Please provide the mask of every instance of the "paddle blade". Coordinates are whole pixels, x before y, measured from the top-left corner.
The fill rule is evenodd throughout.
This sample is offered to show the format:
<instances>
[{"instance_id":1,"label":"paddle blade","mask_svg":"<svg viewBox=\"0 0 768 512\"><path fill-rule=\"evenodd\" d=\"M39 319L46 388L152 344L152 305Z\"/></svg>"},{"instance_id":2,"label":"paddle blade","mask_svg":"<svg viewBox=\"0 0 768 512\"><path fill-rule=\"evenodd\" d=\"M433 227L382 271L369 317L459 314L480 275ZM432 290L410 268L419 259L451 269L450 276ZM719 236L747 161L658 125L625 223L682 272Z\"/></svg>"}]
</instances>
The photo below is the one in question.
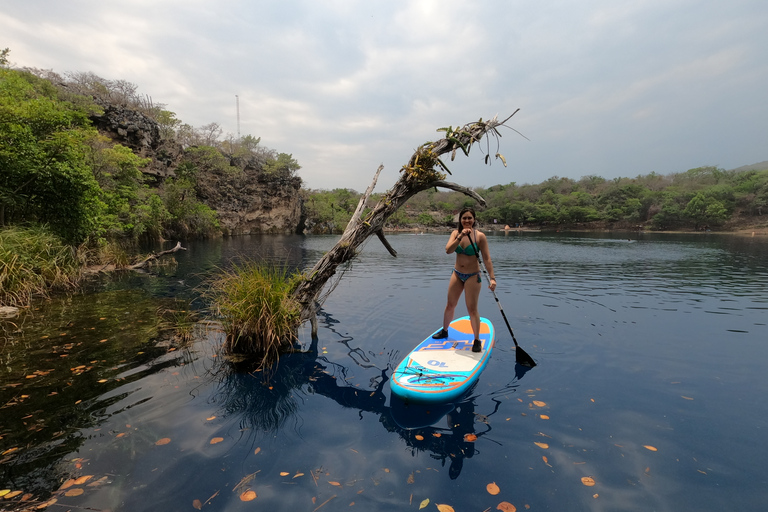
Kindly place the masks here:
<instances>
[{"instance_id":1,"label":"paddle blade","mask_svg":"<svg viewBox=\"0 0 768 512\"><path fill-rule=\"evenodd\" d=\"M536 364L532 357L528 354L520 347L516 345L516 362L521 365L527 367L532 368L536 366Z\"/></svg>"}]
</instances>

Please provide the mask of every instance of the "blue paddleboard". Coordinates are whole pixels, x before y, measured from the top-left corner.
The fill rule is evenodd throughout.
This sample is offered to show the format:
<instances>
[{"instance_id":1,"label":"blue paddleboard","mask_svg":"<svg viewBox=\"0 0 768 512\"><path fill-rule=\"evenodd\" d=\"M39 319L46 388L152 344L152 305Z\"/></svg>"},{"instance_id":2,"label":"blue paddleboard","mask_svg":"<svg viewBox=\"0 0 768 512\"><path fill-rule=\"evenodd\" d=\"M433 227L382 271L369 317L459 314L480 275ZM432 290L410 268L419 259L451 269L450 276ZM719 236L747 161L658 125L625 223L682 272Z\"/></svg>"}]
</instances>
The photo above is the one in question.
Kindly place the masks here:
<instances>
[{"instance_id":1,"label":"blue paddleboard","mask_svg":"<svg viewBox=\"0 0 768 512\"><path fill-rule=\"evenodd\" d=\"M482 343L482 352L471 352L474 338L469 317L467 316L452 321L448 330L448 338L439 340L433 339L431 335L414 348L394 370L390 383L391 391L396 395L408 401L427 403L438 403L456 400L471 389L489 360L495 343L495 329L489 320L481 317L480 336Z\"/></svg>"}]
</instances>

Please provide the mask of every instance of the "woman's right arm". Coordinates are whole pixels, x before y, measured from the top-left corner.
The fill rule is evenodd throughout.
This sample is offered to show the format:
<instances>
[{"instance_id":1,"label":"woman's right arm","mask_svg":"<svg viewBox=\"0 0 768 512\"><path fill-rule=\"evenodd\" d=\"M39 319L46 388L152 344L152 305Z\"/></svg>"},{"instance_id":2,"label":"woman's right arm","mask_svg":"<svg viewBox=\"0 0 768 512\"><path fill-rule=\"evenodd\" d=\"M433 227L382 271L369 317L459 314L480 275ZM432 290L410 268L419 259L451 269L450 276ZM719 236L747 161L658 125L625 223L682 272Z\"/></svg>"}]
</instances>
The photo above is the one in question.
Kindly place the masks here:
<instances>
[{"instance_id":1,"label":"woman's right arm","mask_svg":"<svg viewBox=\"0 0 768 512\"><path fill-rule=\"evenodd\" d=\"M458 229L452 232L446 247L446 254L450 254L454 252L458 246L463 235L459 233Z\"/></svg>"}]
</instances>

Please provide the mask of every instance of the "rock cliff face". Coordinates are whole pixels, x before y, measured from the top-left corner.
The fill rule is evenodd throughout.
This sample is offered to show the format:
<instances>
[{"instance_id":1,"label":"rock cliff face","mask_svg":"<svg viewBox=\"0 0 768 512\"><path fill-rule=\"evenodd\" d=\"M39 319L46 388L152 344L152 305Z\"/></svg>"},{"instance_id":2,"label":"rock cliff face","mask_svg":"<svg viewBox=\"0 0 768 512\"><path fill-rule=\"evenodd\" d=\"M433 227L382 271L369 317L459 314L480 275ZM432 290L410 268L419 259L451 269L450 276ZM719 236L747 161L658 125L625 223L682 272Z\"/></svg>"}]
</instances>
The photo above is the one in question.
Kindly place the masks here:
<instances>
[{"instance_id":1,"label":"rock cliff face","mask_svg":"<svg viewBox=\"0 0 768 512\"><path fill-rule=\"evenodd\" d=\"M236 176L228 175L218 172L206 172L199 177L198 194L203 202L218 212L220 222L225 234L231 235L265 233L294 233L303 231L303 202L300 194L301 178L271 179L261 171L247 168Z\"/></svg>"},{"instance_id":2,"label":"rock cliff face","mask_svg":"<svg viewBox=\"0 0 768 512\"><path fill-rule=\"evenodd\" d=\"M303 203L300 192L301 179L297 177L287 178L272 177L265 174L257 160L238 162L246 168L236 173L201 170L198 176L198 197L203 203L217 211L224 234L230 235L260 233L294 233L303 231ZM174 140L161 139L158 124L152 119L137 111L119 106L109 105L104 107L104 114L92 117L92 121L101 134L105 135L115 142L130 148L139 156L153 159L144 173L153 176L159 184L167 178L175 176L175 170L184 158L184 148Z\"/></svg>"}]
</instances>

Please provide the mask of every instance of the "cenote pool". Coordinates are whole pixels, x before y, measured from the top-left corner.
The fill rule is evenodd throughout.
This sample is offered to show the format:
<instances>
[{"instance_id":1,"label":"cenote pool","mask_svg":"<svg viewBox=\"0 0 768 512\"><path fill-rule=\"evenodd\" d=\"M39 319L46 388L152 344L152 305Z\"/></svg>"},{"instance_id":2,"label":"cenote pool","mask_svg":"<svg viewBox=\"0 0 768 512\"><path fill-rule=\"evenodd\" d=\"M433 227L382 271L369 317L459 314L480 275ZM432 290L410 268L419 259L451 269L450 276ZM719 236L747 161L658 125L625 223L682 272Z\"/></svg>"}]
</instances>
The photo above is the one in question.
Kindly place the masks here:
<instances>
[{"instance_id":1,"label":"cenote pool","mask_svg":"<svg viewBox=\"0 0 768 512\"><path fill-rule=\"evenodd\" d=\"M394 234L387 237L400 255L393 259L376 239L370 241L329 296L319 316L318 338L312 341L308 325L299 332L303 352L284 356L276 367L259 372L233 368L218 352L223 336L214 319L206 316L199 286L206 276L240 258L267 259L301 269L312 265L338 238L327 236L250 236L187 243L175 266L99 279L77 294L38 303L18 319L0 321L0 475L0 508L15 509L24 497L30 509L48 501L48 510L162 511L177 510L395 511L400 510L509 510L681 511L762 510L768 500L768 345L768 239L722 235L623 234L502 232L489 235L498 284L497 293L520 344L539 364L531 370L515 365L514 346L490 291L481 293L481 313L496 325L498 348L472 393L457 403L431 407L405 406L389 394L391 370L413 346L440 325L453 257L444 254L445 234ZM188 311L200 312L187 346L175 339L173 324Z\"/></svg>"}]
</instances>

